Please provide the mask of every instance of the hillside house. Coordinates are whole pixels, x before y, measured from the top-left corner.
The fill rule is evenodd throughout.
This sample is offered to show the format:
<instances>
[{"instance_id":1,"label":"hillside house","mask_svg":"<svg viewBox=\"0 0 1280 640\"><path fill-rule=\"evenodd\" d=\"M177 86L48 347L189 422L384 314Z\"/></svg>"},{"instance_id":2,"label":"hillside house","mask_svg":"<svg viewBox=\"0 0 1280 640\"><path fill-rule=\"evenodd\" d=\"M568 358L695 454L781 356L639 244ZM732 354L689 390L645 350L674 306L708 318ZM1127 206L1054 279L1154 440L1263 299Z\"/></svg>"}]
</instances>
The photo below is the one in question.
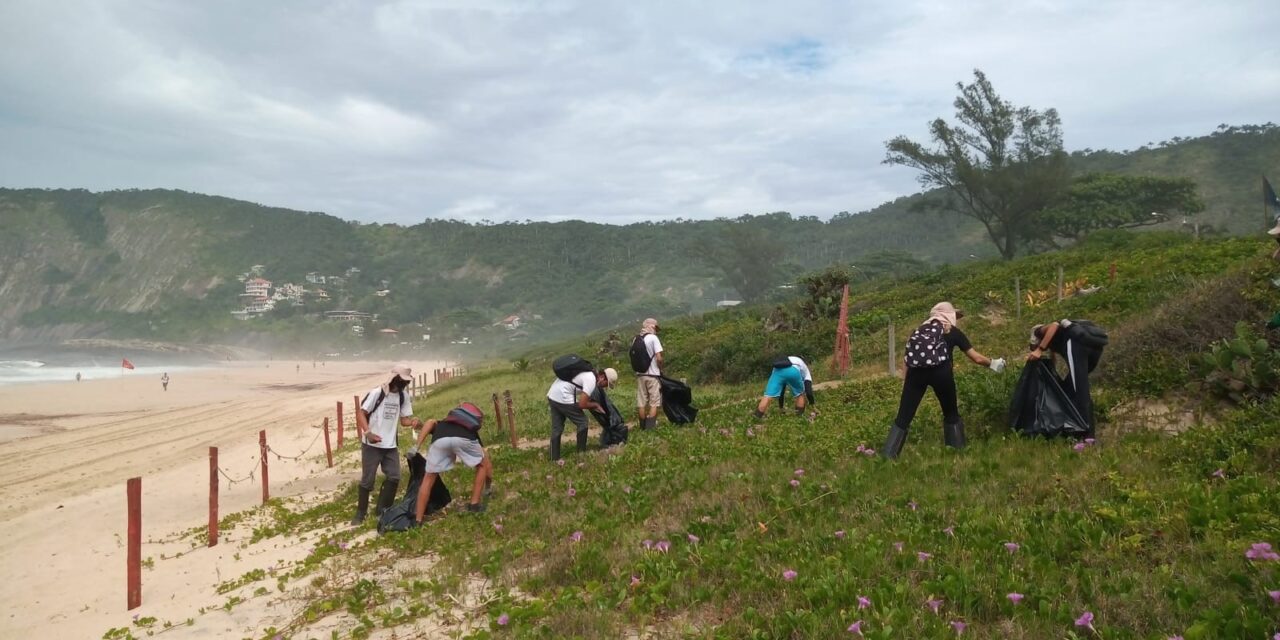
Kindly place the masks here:
<instances>
[{"instance_id":1,"label":"hillside house","mask_svg":"<svg viewBox=\"0 0 1280 640\"><path fill-rule=\"evenodd\" d=\"M513 314L506 317L499 322L506 330L513 331L522 326L521 318L517 315Z\"/></svg>"},{"instance_id":2,"label":"hillside house","mask_svg":"<svg viewBox=\"0 0 1280 640\"><path fill-rule=\"evenodd\" d=\"M269 297L272 282L259 277L244 281L245 292L241 295L253 298L265 298Z\"/></svg>"},{"instance_id":3,"label":"hillside house","mask_svg":"<svg viewBox=\"0 0 1280 640\"><path fill-rule=\"evenodd\" d=\"M308 272L305 277L306 282L310 284L317 284L322 285L326 284L326 276L322 275L317 272Z\"/></svg>"}]
</instances>

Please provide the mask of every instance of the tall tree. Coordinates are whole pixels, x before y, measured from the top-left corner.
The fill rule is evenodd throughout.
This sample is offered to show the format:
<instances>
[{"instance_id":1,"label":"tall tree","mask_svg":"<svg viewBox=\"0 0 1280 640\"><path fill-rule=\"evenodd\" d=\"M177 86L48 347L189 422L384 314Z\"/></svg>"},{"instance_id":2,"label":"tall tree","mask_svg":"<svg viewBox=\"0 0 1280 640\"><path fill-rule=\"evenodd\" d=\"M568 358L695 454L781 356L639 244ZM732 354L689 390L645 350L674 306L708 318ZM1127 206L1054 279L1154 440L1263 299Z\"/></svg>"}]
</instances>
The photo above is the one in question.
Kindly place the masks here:
<instances>
[{"instance_id":1,"label":"tall tree","mask_svg":"<svg viewBox=\"0 0 1280 640\"><path fill-rule=\"evenodd\" d=\"M946 209L977 220L983 224L991 240L1005 259L1012 259L1020 248L1037 238L1036 214L1056 199L1069 183L1067 156L1063 150L1059 116L1054 108L1039 111L1026 107L1015 107L997 94L983 72L975 70L972 84L956 83L960 93L954 103L958 125L953 125L940 118L931 122L930 131L935 147L929 148L904 136L898 136L887 142L885 164L906 166L920 170L919 182L926 188L942 188L946 196L943 205Z\"/></svg>"},{"instance_id":2,"label":"tall tree","mask_svg":"<svg viewBox=\"0 0 1280 640\"><path fill-rule=\"evenodd\" d=\"M1166 220L1173 215L1188 215L1202 212L1206 206L1197 194L1197 185L1191 179L1092 173L1076 179L1058 202L1044 210L1039 216L1045 239L1052 245L1054 237L1078 240L1094 230L1112 228L1131 228L1156 224Z\"/></svg>"}]
</instances>

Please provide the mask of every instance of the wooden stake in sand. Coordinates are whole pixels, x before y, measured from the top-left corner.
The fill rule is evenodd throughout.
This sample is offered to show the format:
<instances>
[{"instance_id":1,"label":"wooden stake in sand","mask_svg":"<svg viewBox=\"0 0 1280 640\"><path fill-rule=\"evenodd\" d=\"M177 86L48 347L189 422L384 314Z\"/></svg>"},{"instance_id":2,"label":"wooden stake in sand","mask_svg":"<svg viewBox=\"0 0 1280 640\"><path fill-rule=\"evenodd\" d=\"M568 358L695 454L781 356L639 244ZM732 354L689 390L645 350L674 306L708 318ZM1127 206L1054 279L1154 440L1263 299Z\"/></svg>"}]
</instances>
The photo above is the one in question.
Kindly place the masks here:
<instances>
[{"instance_id":1,"label":"wooden stake in sand","mask_svg":"<svg viewBox=\"0 0 1280 640\"><path fill-rule=\"evenodd\" d=\"M513 403L510 391L506 390L504 394L507 415L508 427L512 437L514 445L516 428L514 414Z\"/></svg>"},{"instance_id":2,"label":"wooden stake in sand","mask_svg":"<svg viewBox=\"0 0 1280 640\"><path fill-rule=\"evenodd\" d=\"M326 417L323 422L325 449L328 468L332 468L333 464L332 449L331 450L330 436L329 421L327 417Z\"/></svg>"},{"instance_id":3,"label":"wooden stake in sand","mask_svg":"<svg viewBox=\"0 0 1280 640\"><path fill-rule=\"evenodd\" d=\"M265 430L261 430L259 436L262 484L262 501L265 505L269 499L268 464L268 449Z\"/></svg>"},{"instance_id":4,"label":"wooden stake in sand","mask_svg":"<svg viewBox=\"0 0 1280 640\"><path fill-rule=\"evenodd\" d=\"M341 401L337 401L336 405L337 425L337 446L339 449L343 446L344 438L343 406Z\"/></svg>"},{"instance_id":5,"label":"wooden stake in sand","mask_svg":"<svg viewBox=\"0 0 1280 640\"><path fill-rule=\"evenodd\" d=\"M219 498L218 459L218 447L209 447L209 509L208 532L208 547L216 547L218 540L218 502Z\"/></svg>"},{"instance_id":6,"label":"wooden stake in sand","mask_svg":"<svg viewBox=\"0 0 1280 640\"><path fill-rule=\"evenodd\" d=\"M128 518L127 541L127 610L131 610L141 606L141 477L135 477L127 480L127 514Z\"/></svg>"}]
</instances>

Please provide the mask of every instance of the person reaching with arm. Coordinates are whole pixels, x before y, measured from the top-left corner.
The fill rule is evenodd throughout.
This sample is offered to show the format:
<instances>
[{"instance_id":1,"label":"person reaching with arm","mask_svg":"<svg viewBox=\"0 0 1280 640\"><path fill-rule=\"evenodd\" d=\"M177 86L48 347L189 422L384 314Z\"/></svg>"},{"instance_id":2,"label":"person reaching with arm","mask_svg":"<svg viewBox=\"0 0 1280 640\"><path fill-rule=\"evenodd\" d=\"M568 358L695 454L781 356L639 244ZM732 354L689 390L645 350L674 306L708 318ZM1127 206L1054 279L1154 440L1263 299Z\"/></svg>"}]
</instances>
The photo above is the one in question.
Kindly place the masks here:
<instances>
[{"instance_id":1,"label":"person reaching with arm","mask_svg":"<svg viewBox=\"0 0 1280 640\"><path fill-rule=\"evenodd\" d=\"M420 524L423 520L432 488L439 474L452 469L457 459L476 470L471 499L466 508L467 512L480 513L486 510L483 500L493 475L492 463L480 440L479 431L483 421L483 413L474 403L464 402L454 409L442 420L428 420L421 428L414 446L407 452L411 456L418 453L427 436L431 436L431 442L426 454L426 474L419 488L414 516L415 523Z\"/></svg>"},{"instance_id":2,"label":"person reaching with arm","mask_svg":"<svg viewBox=\"0 0 1280 640\"><path fill-rule=\"evenodd\" d=\"M1089 376L1099 364L1103 349L1107 342L1107 335L1101 328L1088 321L1063 319L1055 323L1037 325L1031 330L1030 342L1032 349L1027 356L1027 361L1032 362L1041 358L1044 353L1061 355L1066 360L1068 372L1064 385L1071 394L1072 402L1088 425L1088 430L1083 436L1087 438L1095 437L1095 426Z\"/></svg>"}]
</instances>

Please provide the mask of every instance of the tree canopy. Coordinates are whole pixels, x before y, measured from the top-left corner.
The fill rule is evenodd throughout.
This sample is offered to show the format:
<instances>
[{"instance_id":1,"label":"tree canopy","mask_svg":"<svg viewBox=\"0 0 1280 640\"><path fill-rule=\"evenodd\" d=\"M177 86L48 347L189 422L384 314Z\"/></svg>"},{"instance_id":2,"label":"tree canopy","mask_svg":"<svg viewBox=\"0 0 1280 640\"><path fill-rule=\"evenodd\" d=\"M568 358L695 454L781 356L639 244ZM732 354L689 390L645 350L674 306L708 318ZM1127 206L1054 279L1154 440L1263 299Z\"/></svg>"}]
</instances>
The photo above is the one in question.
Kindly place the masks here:
<instances>
[{"instance_id":1,"label":"tree canopy","mask_svg":"<svg viewBox=\"0 0 1280 640\"><path fill-rule=\"evenodd\" d=\"M1103 229L1131 228L1158 224L1175 215L1189 215L1201 212L1205 207L1197 192L1197 185L1191 179L1092 173L1076 179L1058 201L1043 211L1039 217L1047 242L1053 244L1054 237L1078 240L1094 230Z\"/></svg>"}]
</instances>

